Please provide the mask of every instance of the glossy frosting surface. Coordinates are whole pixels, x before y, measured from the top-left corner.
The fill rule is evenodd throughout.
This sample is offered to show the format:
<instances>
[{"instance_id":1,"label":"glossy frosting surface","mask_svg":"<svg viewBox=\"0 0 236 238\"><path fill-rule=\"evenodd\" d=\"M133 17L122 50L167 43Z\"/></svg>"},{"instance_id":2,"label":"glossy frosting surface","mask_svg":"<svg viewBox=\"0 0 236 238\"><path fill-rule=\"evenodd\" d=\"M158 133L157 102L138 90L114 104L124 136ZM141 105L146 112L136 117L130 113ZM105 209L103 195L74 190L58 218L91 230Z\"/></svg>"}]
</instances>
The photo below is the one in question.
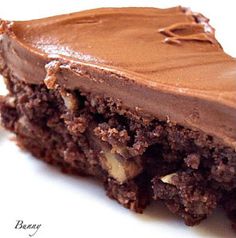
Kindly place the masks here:
<instances>
[{"instance_id":1,"label":"glossy frosting surface","mask_svg":"<svg viewBox=\"0 0 236 238\"><path fill-rule=\"evenodd\" d=\"M99 92L111 97L120 99L126 106L132 109L138 108L144 113L148 113L162 119L168 117L174 123L178 123L214 135L228 143L235 145L236 137L236 60L225 53L215 38L213 29L202 15L193 13L181 7L167 9L145 8L113 8L97 9L37 20L18 22L13 22L7 26L3 27L3 41L8 42L8 46L3 44L3 57L8 67L20 78L29 82L42 83L45 76L44 66L52 60L61 61L61 72L58 82L69 88L83 88L89 91ZM13 58L14 54L18 58Z\"/></svg>"}]
</instances>

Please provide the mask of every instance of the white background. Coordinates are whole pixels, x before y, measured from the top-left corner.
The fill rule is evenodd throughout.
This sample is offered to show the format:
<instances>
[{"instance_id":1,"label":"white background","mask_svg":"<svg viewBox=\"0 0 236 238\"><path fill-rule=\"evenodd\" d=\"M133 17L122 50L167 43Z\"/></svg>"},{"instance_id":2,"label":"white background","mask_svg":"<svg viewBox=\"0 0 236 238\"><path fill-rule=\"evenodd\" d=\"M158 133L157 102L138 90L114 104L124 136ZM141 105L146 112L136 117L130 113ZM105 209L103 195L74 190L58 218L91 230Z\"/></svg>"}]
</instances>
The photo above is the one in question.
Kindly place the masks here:
<instances>
[{"instance_id":1,"label":"white background","mask_svg":"<svg viewBox=\"0 0 236 238\"><path fill-rule=\"evenodd\" d=\"M15 230L16 220L22 219L26 223L39 223L43 225L34 237L44 238L55 237L83 238L98 237L108 238L125 237L166 238L179 237L183 238L188 237L194 238L201 237L236 237L231 231L229 222L221 211L217 211L199 226L192 228L184 226L182 222L159 204L154 204L142 215L135 214L106 197L102 187L91 179L65 175L44 163L33 158L28 154L19 150L13 141L9 140L12 136L0 129L0 157L1 161L0 170L0 237L13 238L29 237L33 231ZM114 0L100 1L50 0L46 1L28 0L0 0L0 18L11 20L19 20L37 18L57 14L72 12L90 8L114 6L138 6L169 7L181 5L202 13L211 19L211 23L216 29L216 35L226 52L236 57L236 29L235 25L236 19L236 2L232 0L219 1L213 0L188 0L177 1L173 0L137 1L130 0L122 1ZM0 86L0 91L4 87Z\"/></svg>"}]
</instances>

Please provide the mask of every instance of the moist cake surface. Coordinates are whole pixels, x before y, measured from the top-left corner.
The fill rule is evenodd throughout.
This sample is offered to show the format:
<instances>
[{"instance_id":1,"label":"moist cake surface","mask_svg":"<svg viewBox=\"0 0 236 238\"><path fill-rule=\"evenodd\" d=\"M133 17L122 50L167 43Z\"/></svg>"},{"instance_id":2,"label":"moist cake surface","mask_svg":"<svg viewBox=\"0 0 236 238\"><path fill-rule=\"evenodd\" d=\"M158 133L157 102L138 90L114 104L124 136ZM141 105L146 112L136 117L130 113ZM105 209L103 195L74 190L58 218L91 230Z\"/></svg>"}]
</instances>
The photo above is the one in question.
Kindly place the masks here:
<instances>
[{"instance_id":1,"label":"moist cake surface","mask_svg":"<svg viewBox=\"0 0 236 238\"><path fill-rule=\"evenodd\" d=\"M215 38L214 31L205 17L181 7L167 9L145 8L112 8L98 9L30 21L1 21L0 30L0 70L5 78L9 92L8 96L0 98L1 119L4 126L15 133L19 144L37 157L62 167L65 171L94 176L102 181L108 195L126 207L141 213L151 200L161 200L174 213L182 217L187 225L197 224L209 215L218 206L223 206L235 225L236 209L234 203L236 192L236 60L225 53Z\"/></svg>"},{"instance_id":2,"label":"moist cake surface","mask_svg":"<svg viewBox=\"0 0 236 238\"><path fill-rule=\"evenodd\" d=\"M28 82L41 83L45 75L44 65L53 59L61 61L60 69L62 76L58 78L58 83L63 85L67 88L81 87L88 91L100 92L107 96L115 96L122 100L123 104L134 110L138 109L139 113L147 113L162 119L170 118L173 123L177 123L201 130L213 135L235 146L236 134L236 85L235 76L236 60L224 53L220 45L216 40L214 34L214 29L208 24L208 20L200 14L193 14L189 11L180 7L167 9L143 8L99 9L38 20L22 22L15 22L10 26L3 22L1 28L9 28L3 38L7 38L3 42L5 60L15 73ZM37 72L33 78L31 76L32 72ZM27 62L21 60L26 58Z\"/></svg>"}]
</instances>

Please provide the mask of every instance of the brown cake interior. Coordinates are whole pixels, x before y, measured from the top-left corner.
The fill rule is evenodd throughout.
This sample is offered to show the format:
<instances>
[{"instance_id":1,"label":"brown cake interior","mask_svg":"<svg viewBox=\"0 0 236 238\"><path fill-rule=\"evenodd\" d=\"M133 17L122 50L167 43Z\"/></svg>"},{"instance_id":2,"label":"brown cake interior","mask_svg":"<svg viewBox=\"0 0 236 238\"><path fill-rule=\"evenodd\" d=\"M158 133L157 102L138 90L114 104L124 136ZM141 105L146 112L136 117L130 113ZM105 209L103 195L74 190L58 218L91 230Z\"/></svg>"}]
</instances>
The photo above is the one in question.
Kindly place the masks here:
<instances>
[{"instance_id":1,"label":"brown cake interior","mask_svg":"<svg viewBox=\"0 0 236 238\"><path fill-rule=\"evenodd\" d=\"M162 200L172 212L181 216L187 225L195 225L208 216L218 206L224 206L231 219L235 221L236 213L235 201L236 191L236 154L234 150L216 141L209 135L173 124L169 121L160 121L156 119L144 118L131 112L122 106L122 103L111 98L105 98L101 95L95 95L78 90L69 91L59 87L54 90L47 89L45 85L34 85L25 83L13 75L9 74L6 81L9 91L9 95L1 100L1 114L2 124L8 129L16 133L18 142L23 147L30 151L35 156L53 164L61 166L64 171L77 173L83 175L91 175L97 177L103 182L108 196L115 199L124 206L141 213L151 200Z\"/></svg>"}]
</instances>

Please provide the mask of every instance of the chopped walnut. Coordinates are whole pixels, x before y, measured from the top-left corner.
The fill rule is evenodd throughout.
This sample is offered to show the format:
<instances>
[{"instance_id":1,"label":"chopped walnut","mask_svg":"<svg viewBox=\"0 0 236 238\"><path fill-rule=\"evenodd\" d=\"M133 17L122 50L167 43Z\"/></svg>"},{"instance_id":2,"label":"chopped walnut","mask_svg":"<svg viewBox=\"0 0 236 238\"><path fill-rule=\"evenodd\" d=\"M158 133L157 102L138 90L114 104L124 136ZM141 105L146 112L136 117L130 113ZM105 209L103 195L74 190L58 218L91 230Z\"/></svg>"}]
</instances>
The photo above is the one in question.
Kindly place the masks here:
<instances>
[{"instance_id":1,"label":"chopped walnut","mask_svg":"<svg viewBox=\"0 0 236 238\"><path fill-rule=\"evenodd\" d=\"M160 180L164 183L165 183L169 184L174 185L174 184L172 180L173 176L177 175L177 173L172 173L167 175L166 175L160 178Z\"/></svg>"},{"instance_id":2,"label":"chopped walnut","mask_svg":"<svg viewBox=\"0 0 236 238\"><path fill-rule=\"evenodd\" d=\"M16 105L16 98L12 96L6 96L5 99L5 103L11 107L15 107Z\"/></svg>"},{"instance_id":3,"label":"chopped walnut","mask_svg":"<svg viewBox=\"0 0 236 238\"><path fill-rule=\"evenodd\" d=\"M107 171L109 175L121 184L127 181L128 180L133 178L140 174L143 168L142 167L141 162L139 157L137 157L130 159L126 159L119 154L118 152L124 152L125 148L124 147L120 147L117 145L115 149L110 146L108 142L103 142L102 138L98 138L96 135L96 125L90 125L90 126L87 131L87 136L89 137L90 141L93 141L92 145L99 154L100 151L100 154L99 158L102 168Z\"/></svg>"},{"instance_id":4,"label":"chopped walnut","mask_svg":"<svg viewBox=\"0 0 236 238\"><path fill-rule=\"evenodd\" d=\"M139 164L134 161L128 161L116 154L109 151L105 151L107 152L103 152L103 159L101 159L101 162L104 169L107 170L111 177L112 177L118 181L119 183L123 183L128 180L134 177L139 174L142 170L142 168Z\"/></svg>"},{"instance_id":5,"label":"chopped walnut","mask_svg":"<svg viewBox=\"0 0 236 238\"><path fill-rule=\"evenodd\" d=\"M70 93L66 91L61 89L60 92L62 98L67 109L72 111L76 111L74 110L78 109L78 102L76 96L72 93Z\"/></svg>"}]
</instances>

